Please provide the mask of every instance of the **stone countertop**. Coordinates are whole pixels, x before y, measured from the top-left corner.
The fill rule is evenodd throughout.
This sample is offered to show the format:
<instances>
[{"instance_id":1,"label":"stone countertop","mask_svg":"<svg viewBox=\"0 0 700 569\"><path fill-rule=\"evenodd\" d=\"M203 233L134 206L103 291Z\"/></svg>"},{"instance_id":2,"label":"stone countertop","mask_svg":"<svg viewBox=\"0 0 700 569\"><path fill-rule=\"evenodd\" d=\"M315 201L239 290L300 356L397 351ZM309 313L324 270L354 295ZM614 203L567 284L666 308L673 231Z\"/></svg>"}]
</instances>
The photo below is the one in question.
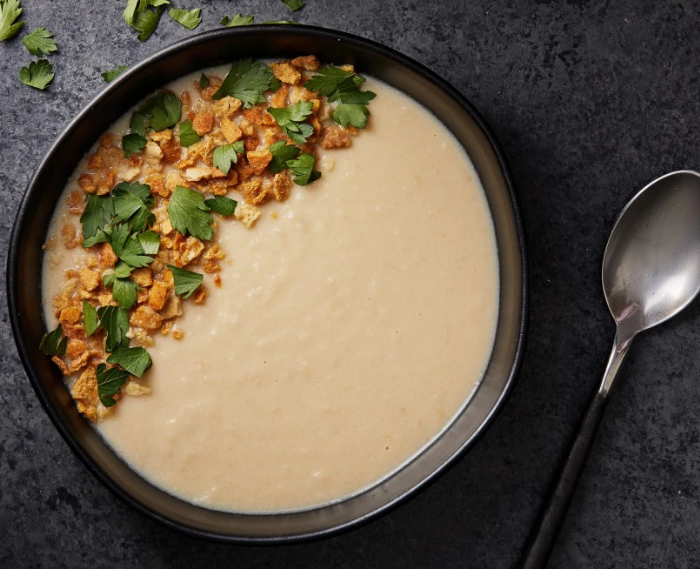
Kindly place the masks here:
<instances>
[{"instance_id":1,"label":"stone countertop","mask_svg":"<svg viewBox=\"0 0 700 569\"><path fill-rule=\"evenodd\" d=\"M439 480L388 515L349 533L314 543L277 547L237 547L203 542L174 532L138 514L110 494L71 453L39 405L19 362L9 327L4 282L0 288L0 335L2 339L0 399L0 565L7 567L235 566L240 567L513 567L582 410L603 369L614 332L601 292L599 263L616 213L637 190L659 175L675 169L697 168L700 127L698 72L700 65L700 2L560 2L368 0L353 2L307 0L307 7L293 16L299 21L348 31L389 45L437 71L467 96L489 122L511 165L523 211L529 245L532 296L529 339L521 374L500 416L475 447ZM697 304L687 314L637 340L618 384L552 560L550 567L692 567L700 555L700 380L700 365L695 354L700 336L700 308ZM125 1L22 0L27 30L44 26L55 32L61 53L51 57L57 76L49 91L39 92L19 84L16 73L31 60L18 39L0 45L0 241L7 242L21 193L44 151L69 121L104 85L99 72L123 63L131 64L192 33L164 17L155 35L142 45L120 17ZM202 6L204 21L196 31L214 30L223 14L253 13L259 21L290 18L279 0L181 1L178 7Z\"/></svg>"}]
</instances>

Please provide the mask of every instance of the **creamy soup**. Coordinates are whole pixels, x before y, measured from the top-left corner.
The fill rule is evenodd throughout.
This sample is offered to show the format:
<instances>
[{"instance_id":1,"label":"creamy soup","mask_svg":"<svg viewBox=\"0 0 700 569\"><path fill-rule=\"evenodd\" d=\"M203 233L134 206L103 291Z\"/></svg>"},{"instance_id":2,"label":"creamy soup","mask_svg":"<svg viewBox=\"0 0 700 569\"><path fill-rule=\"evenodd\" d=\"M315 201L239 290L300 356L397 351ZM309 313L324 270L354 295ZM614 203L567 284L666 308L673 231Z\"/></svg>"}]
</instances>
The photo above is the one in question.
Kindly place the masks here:
<instances>
[{"instance_id":1,"label":"creamy soup","mask_svg":"<svg viewBox=\"0 0 700 569\"><path fill-rule=\"evenodd\" d=\"M341 499L372 485L405 463L440 434L466 403L480 381L492 349L498 308L498 260L492 222L482 187L463 148L440 122L406 95L370 77L365 87L375 92L368 128L353 139L352 147L338 151L319 151L317 166L323 178L306 187L295 186L288 200L266 204L251 230L234 218L218 219L217 235L227 258L222 263L220 287L211 286L211 275L205 275L208 296L201 306L186 300L176 326L185 334L181 339L154 334L155 346L148 348L154 364L141 381L152 393L137 398L125 394L111 413L95 425L100 434L130 466L157 486L185 500L211 508L243 512L280 511L314 506ZM45 256L43 291L49 328L57 323L50 301L59 292L65 269L78 265L83 251L55 246ZM67 218L62 200L49 235L56 233ZM169 87L177 93L190 86L196 74ZM113 128L120 135L127 126L123 120Z\"/></svg>"}]
</instances>

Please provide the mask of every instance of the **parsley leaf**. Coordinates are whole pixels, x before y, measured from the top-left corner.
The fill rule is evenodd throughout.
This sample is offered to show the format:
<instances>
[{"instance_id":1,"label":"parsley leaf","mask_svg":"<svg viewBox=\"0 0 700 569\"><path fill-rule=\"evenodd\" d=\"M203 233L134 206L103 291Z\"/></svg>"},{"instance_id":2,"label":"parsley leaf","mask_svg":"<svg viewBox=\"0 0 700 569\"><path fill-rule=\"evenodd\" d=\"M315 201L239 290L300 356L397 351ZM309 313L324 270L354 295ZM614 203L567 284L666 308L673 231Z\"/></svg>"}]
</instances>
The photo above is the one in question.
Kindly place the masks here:
<instances>
[{"instance_id":1,"label":"parsley leaf","mask_svg":"<svg viewBox=\"0 0 700 569\"><path fill-rule=\"evenodd\" d=\"M126 337L129 327L128 312L123 308L112 306L105 306L97 309L97 313L102 326L106 333L106 339L105 348L108 353L119 347L127 347L130 339Z\"/></svg>"},{"instance_id":2,"label":"parsley leaf","mask_svg":"<svg viewBox=\"0 0 700 569\"><path fill-rule=\"evenodd\" d=\"M203 73L202 73L199 80L199 85L201 89L205 89L210 85L210 81L208 77Z\"/></svg>"},{"instance_id":3,"label":"parsley leaf","mask_svg":"<svg viewBox=\"0 0 700 569\"><path fill-rule=\"evenodd\" d=\"M243 141L238 141L234 143L215 148L213 155L213 165L223 172L224 174L228 174L232 165L237 163L238 155L245 151Z\"/></svg>"},{"instance_id":4,"label":"parsley leaf","mask_svg":"<svg viewBox=\"0 0 700 569\"><path fill-rule=\"evenodd\" d=\"M122 260L129 265L136 268L144 267L151 263L153 259L144 254L144 250L139 241L137 236L130 233L130 229L127 224L121 223L113 226L110 237L110 243L115 254Z\"/></svg>"},{"instance_id":5,"label":"parsley leaf","mask_svg":"<svg viewBox=\"0 0 700 569\"><path fill-rule=\"evenodd\" d=\"M97 366L96 372L98 391L98 395L102 404L106 407L110 407L117 403L112 396L120 393L121 386L125 384L130 375L128 372L117 367L112 367L107 369L106 364L102 363Z\"/></svg>"},{"instance_id":6,"label":"parsley leaf","mask_svg":"<svg viewBox=\"0 0 700 569\"><path fill-rule=\"evenodd\" d=\"M177 186L171 197L167 207L168 212L172 226L178 231L184 235L188 233L193 236L203 240L212 240L213 232L211 225L213 221L212 217L208 212L208 207L204 202L204 197L198 192L179 186Z\"/></svg>"},{"instance_id":7,"label":"parsley leaf","mask_svg":"<svg viewBox=\"0 0 700 569\"><path fill-rule=\"evenodd\" d=\"M122 261L118 261L114 269L113 275L117 278L125 278L129 277L131 273L134 269ZM104 275L103 279L104 281L109 273ZM112 286L111 285L106 286Z\"/></svg>"},{"instance_id":8,"label":"parsley leaf","mask_svg":"<svg viewBox=\"0 0 700 569\"><path fill-rule=\"evenodd\" d=\"M149 125L154 131L158 132L174 126L180 121L182 105L180 100L175 94L170 91L163 91L150 98L141 106L137 112L146 116L148 120L147 128ZM132 114L132 122L135 120Z\"/></svg>"},{"instance_id":9,"label":"parsley leaf","mask_svg":"<svg viewBox=\"0 0 700 569\"><path fill-rule=\"evenodd\" d=\"M92 335L100 326L100 322L97 313L96 309L88 302L85 299L83 302L83 323L85 332L88 337Z\"/></svg>"},{"instance_id":10,"label":"parsley leaf","mask_svg":"<svg viewBox=\"0 0 700 569\"><path fill-rule=\"evenodd\" d=\"M29 65L29 67L21 67L19 74L19 78L22 83L40 90L46 89L53 80L55 75L52 67L48 60L44 59L40 59L39 61L32 61Z\"/></svg>"},{"instance_id":11,"label":"parsley leaf","mask_svg":"<svg viewBox=\"0 0 700 569\"><path fill-rule=\"evenodd\" d=\"M281 108L269 108L268 111L274 118L284 133L298 145L303 145L314 132L314 126L303 121L312 113L313 107L311 101L300 101L290 106Z\"/></svg>"},{"instance_id":12,"label":"parsley leaf","mask_svg":"<svg viewBox=\"0 0 700 569\"><path fill-rule=\"evenodd\" d=\"M191 30L197 27L202 20L200 16L201 8L190 10L171 8L169 11L169 16L186 28Z\"/></svg>"},{"instance_id":13,"label":"parsley leaf","mask_svg":"<svg viewBox=\"0 0 700 569\"><path fill-rule=\"evenodd\" d=\"M133 132L122 136L122 146L124 155L126 158L130 158L132 154L137 154L142 152L147 142L143 136L137 132Z\"/></svg>"},{"instance_id":14,"label":"parsley leaf","mask_svg":"<svg viewBox=\"0 0 700 569\"><path fill-rule=\"evenodd\" d=\"M301 153L297 159L287 161L287 164L291 170L294 176L293 181L299 185L306 185L316 180L321 177L321 173L313 169L316 160L315 156L305 153Z\"/></svg>"},{"instance_id":15,"label":"parsley leaf","mask_svg":"<svg viewBox=\"0 0 700 569\"><path fill-rule=\"evenodd\" d=\"M109 83L128 69L128 65L120 65L116 67L116 68L102 72L101 75L105 82Z\"/></svg>"},{"instance_id":16,"label":"parsley leaf","mask_svg":"<svg viewBox=\"0 0 700 569\"><path fill-rule=\"evenodd\" d=\"M65 354L67 346L67 337L63 337L63 332L62 325L60 322L54 331L44 334L39 344L39 348L45 355L52 355L61 356Z\"/></svg>"},{"instance_id":17,"label":"parsley leaf","mask_svg":"<svg viewBox=\"0 0 700 569\"><path fill-rule=\"evenodd\" d=\"M249 58L237 61L233 63L229 72L219 90L213 95L213 99L220 99L227 95L241 100L245 108L252 108L255 104L267 102L262 93L278 84L273 72L268 65Z\"/></svg>"},{"instance_id":18,"label":"parsley leaf","mask_svg":"<svg viewBox=\"0 0 700 569\"><path fill-rule=\"evenodd\" d=\"M154 231L149 230L145 232L138 234L138 239L143 249L145 254L150 255L157 255L159 250L160 242L160 235Z\"/></svg>"},{"instance_id":19,"label":"parsley leaf","mask_svg":"<svg viewBox=\"0 0 700 569\"><path fill-rule=\"evenodd\" d=\"M131 309L137 301L137 292L141 289L135 282L127 278L116 278L116 273L106 273L103 277L104 286L112 288L112 296L122 309L127 310Z\"/></svg>"},{"instance_id":20,"label":"parsley leaf","mask_svg":"<svg viewBox=\"0 0 700 569\"><path fill-rule=\"evenodd\" d=\"M152 363L151 357L146 350L141 347L135 347L133 348L119 348L113 351L107 359L108 363L121 365L130 374L140 378L151 367Z\"/></svg>"},{"instance_id":21,"label":"parsley leaf","mask_svg":"<svg viewBox=\"0 0 700 569\"><path fill-rule=\"evenodd\" d=\"M293 145L287 145L285 141L279 141L269 146L269 149L273 156L273 157L269 165L270 170L274 173L277 173L287 168L288 168L287 162L297 157L301 150L297 147Z\"/></svg>"},{"instance_id":22,"label":"parsley leaf","mask_svg":"<svg viewBox=\"0 0 700 569\"><path fill-rule=\"evenodd\" d=\"M128 0L127 6L123 14L127 24L134 29L139 32L138 38L141 42L145 42L152 34L155 30L165 9L165 5L169 4L169 0Z\"/></svg>"},{"instance_id":23,"label":"parsley leaf","mask_svg":"<svg viewBox=\"0 0 700 569\"><path fill-rule=\"evenodd\" d=\"M150 117L142 112L137 111L132 114L130 121L130 131L145 136L148 127L150 122Z\"/></svg>"},{"instance_id":24,"label":"parsley leaf","mask_svg":"<svg viewBox=\"0 0 700 569\"><path fill-rule=\"evenodd\" d=\"M196 133L190 120L186 120L180 124L180 143L182 147L188 147L200 141L201 137Z\"/></svg>"},{"instance_id":25,"label":"parsley leaf","mask_svg":"<svg viewBox=\"0 0 700 569\"><path fill-rule=\"evenodd\" d=\"M82 225L83 247L89 247L100 241L94 239L100 237L99 232L104 238L104 227L110 224L115 213L113 201L110 195L100 196L92 194L87 196L85 209L80 219ZM106 241L105 237L102 242Z\"/></svg>"},{"instance_id":26,"label":"parsley leaf","mask_svg":"<svg viewBox=\"0 0 700 569\"><path fill-rule=\"evenodd\" d=\"M233 199L221 196L213 196L215 197L205 200L204 202L210 209L210 210L225 216L229 216L234 214L237 204L237 202Z\"/></svg>"},{"instance_id":27,"label":"parsley leaf","mask_svg":"<svg viewBox=\"0 0 700 569\"><path fill-rule=\"evenodd\" d=\"M154 198L150 193L150 186L136 182L132 183L123 182L114 187L112 194L115 216L115 221L129 221L131 217L145 209L147 221L149 221L148 216L150 213L149 207L153 206L155 202ZM136 230L144 229L140 227Z\"/></svg>"},{"instance_id":28,"label":"parsley leaf","mask_svg":"<svg viewBox=\"0 0 700 569\"><path fill-rule=\"evenodd\" d=\"M370 91L360 91L358 84L354 79L358 76L354 75L345 79L339 83L336 89L329 97L329 102L339 101L346 104L356 104L367 105L370 101L376 97L376 94Z\"/></svg>"},{"instance_id":29,"label":"parsley leaf","mask_svg":"<svg viewBox=\"0 0 700 569\"><path fill-rule=\"evenodd\" d=\"M245 16L241 14L235 14L232 19L226 16L221 20L221 24L227 27L234 27L250 25L254 23L254 16Z\"/></svg>"},{"instance_id":30,"label":"parsley leaf","mask_svg":"<svg viewBox=\"0 0 700 569\"><path fill-rule=\"evenodd\" d=\"M112 193L114 196L118 192L125 191L136 196L148 207L155 205L155 199L151 193L149 184L142 184L138 182L121 182L113 188Z\"/></svg>"},{"instance_id":31,"label":"parsley leaf","mask_svg":"<svg viewBox=\"0 0 700 569\"><path fill-rule=\"evenodd\" d=\"M304 83L304 87L310 91L317 92L322 95L329 97L334 93L342 81L348 78L352 78L353 74L337 67L331 66L324 66L319 69L317 74Z\"/></svg>"},{"instance_id":32,"label":"parsley leaf","mask_svg":"<svg viewBox=\"0 0 700 569\"><path fill-rule=\"evenodd\" d=\"M45 28L36 28L34 31L26 35L22 38L22 42L27 49L32 55L40 57L43 54L48 55L54 52L58 51L58 47L54 40L53 41L54 34Z\"/></svg>"},{"instance_id":33,"label":"parsley leaf","mask_svg":"<svg viewBox=\"0 0 700 569\"><path fill-rule=\"evenodd\" d=\"M304 7L305 5L305 1L303 0L282 0L283 3L293 12L297 11Z\"/></svg>"},{"instance_id":34,"label":"parsley leaf","mask_svg":"<svg viewBox=\"0 0 700 569\"><path fill-rule=\"evenodd\" d=\"M367 122L367 118L370 114L368 109L365 105L359 104L340 104L333 112L332 118L337 123L345 127L350 125L356 128L363 129L366 127Z\"/></svg>"},{"instance_id":35,"label":"parsley leaf","mask_svg":"<svg viewBox=\"0 0 700 569\"><path fill-rule=\"evenodd\" d=\"M203 280L203 275L199 273L194 272L168 265L168 267L171 271L174 277L175 295L182 295L184 299L189 298L197 289L201 284Z\"/></svg>"},{"instance_id":36,"label":"parsley leaf","mask_svg":"<svg viewBox=\"0 0 700 569\"><path fill-rule=\"evenodd\" d=\"M0 2L0 41L4 41L12 38L16 36L24 25L23 21L16 22L17 18L21 15L22 11L19 0L5 0Z\"/></svg>"}]
</instances>

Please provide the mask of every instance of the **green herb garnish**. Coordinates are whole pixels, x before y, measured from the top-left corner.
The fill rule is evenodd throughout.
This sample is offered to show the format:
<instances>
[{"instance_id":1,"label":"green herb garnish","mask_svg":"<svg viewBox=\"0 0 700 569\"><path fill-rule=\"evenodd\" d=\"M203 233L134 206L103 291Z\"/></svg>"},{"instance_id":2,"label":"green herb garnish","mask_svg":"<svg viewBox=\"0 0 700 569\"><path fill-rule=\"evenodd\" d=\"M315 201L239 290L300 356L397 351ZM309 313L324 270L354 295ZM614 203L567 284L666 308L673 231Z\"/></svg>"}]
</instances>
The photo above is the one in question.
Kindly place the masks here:
<instances>
[{"instance_id":1,"label":"green herb garnish","mask_svg":"<svg viewBox=\"0 0 700 569\"><path fill-rule=\"evenodd\" d=\"M279 141L269 146L269 149L273 156L273 158L268 166L273 173L277 173L288 168L287 162L297 157L301 151L297 146L289 145L284 141Z\"/></svg>"},{"instance_id":2,"label":"green herb garnish","mask_svg":"<svg viewBox=\"0 0 700 569\"><path fill-rule=\"evenodd\" d=\"M350 125L356 128L364 129L366 127L367 119L370 113L366 105L356 104L340 104L333 112L332 117L335 122L345 127Z\"/></svg>"},{"instance_id":3,"label":"green herb garnish","mask_svg":"<svg viewBox=\"0 0 700 569\"><path fill-rule=\"evenodd\" d=\"M168 267L171 271L174 277L175 295L181 295L185 299L189 298L197 289L201 284L203 280L203 275L199 273L194 272L168 265Z\"/></svg>"},{"instance_id":4,"label":"green herb garnish","mask_svg":"<svg viewBox=\"0 0 700 569\"><path fill-rule=\"evenodd\" d=\"M245 152L243 141L238 141L236 142L218 147L214 150L213 157L213 165L223 172L224 174L228 174L232 165L237 163L238 155Z\"/></svg>"},{"instance_id":5,"label":"green herb garnish","mask_svg":"<svg viewBox=\"0 0 700 569\"><path fill-rule=\"evenodd\" d=\"M150 230L145 232L138 234L138 239L146 255L157 255L159 250L160 244L160 235L154 231Z\"/></svg>"},{"instance_id":6,"label":"green herb garnish","mask_svg":"<svg viewBox=\"0 0 700 569\"><path fill-rule=\"evenodd\" d=\"M60 322L55 330L44 334L39 344L39 348L44 354L49 355L62 356L65 354L67 346L67 337L63 337L63 332L62 325Z\"/></svg>"},{"instance_id":7,"label":"green herb garnish","mask_svg":"<svg viewBox=\"0 0 700 569\"><path fill-rule=\"evenodd\" d=\"M226 27L234 27L250 25L254 23L254 16L245 16L241 14L235 14L231 19L227 15L222 19L220 23Z\"/></svg>"},{"instance_id":8,"label":"green herb garnish","mask_svg":"<svg viewBox=\"0 0 700 569\"><path fill-rule=\"evenodd\" d=\"M109 83L128 69L128 65L120 65L116 67L116 68L102 72L101 75L105 82Z\"/></svg>"},{"instance_id":9,"label":"green herb garnish","mask_svg":"<svg viewBox=\"0 0 700 569\"><path fill-rule=\"evenodd\" d=\"M85 299L83 302L83 323L85 332L88 337L90 336L100 328L100 322L97 313L96 309L88 302Z\"/></svg>"},{"instance_id":10,"label":"green herb garnish","mask_svg":"<svg viewBox=\"0 0 700 569\"><path fill-rule=\"evenodd\" d=\"M125 158L130 158L132 154L137 154L143 151L147 142L144 136L136 132L133 132L122 136L122 147Z\"/></svg>"},{"instance_id":11,"label":"green herb garnish","mask_svg":"<svg viewBox=\"0 0 700 569\"><path fill-rule=\"evenodd\" d=\"M266 102L264 92L278 87L279 83L269 66L258 61L249 58L234 62L222 85L213 96L213 99L220 99L226 96L231 96L242 101L245 108L251 108L256 104Z\"/></svg>"},{"instance_id":12,"label":"green herb garnish","mask_svg":"<svg viewBox=\"0 0 700 569\"><path fill-rule=\"evenodd\" d=\"M138 38L140 42L145 42L153 33L157 27L165 8L169 4L169 0L128 0L127 6L123 14L126 23L135 30L139 32Z\"/></svg>"},{"instance_id":13,"label":"green herb garnish","mask_svg":"<svg viewBox=\"0 0 700 569\"><path fill-rule=\"evenodd\" d=\"M313 104L309 101L300 101L290 106L281 108L269 108L268 111L274 118L284 133L298 145L303 145L314 132L314 126L304 121L313 111Z\"/></svg>"},{"instance_id":14,"label":"green herb garnish","mask_svg":"<svg viewBox=\"0 0 700 569\"><path fill-rule=\"evenodd\" d=\"M174 127L179 121L181 116L182 106L180 99L170 91L162 91L149 99L139 108L137 112L140 116L135 119L133 115L130 125L131 130L135 130L135 127L142 126L143 130L140 134L145 135L147 128L151 127L154 131L159 132L165 129Z\"/></svg>"},{"instance_id":15,"label":"green herb garnish","mask_svg":"<svg viewBox=\"0 0 700 569\"><path fill-rule=\"evenodd\" d=\"M316 160L315 156L305 153L301 153L297 159L287 161L287 164L294 176L293 181L299 185L306 185L316 180L321 177L321 173L313 169Z\"/></svg>"},{"instance_id":16,"label":"green herb garnish","mask_svg":"<svg viewBox=\"0 0 700 569\"><path fill-rule=\"evenodd\" d=\"M47 88L53 80L55 75L52 67L48 60L44 59L40 59L39 61L32 61L29 65L29 67L21 67L19 74L19 78L21 82L31 87L41 90L43 90Z\"/></svg>"},{"instance_id":17,"label":"green herb garnish","mask_svg":"<svg viewBox=\"0 0 700 569\"><path fill-rule=\"evenodd\" d=\"M29 52L34 56L49 55L54 52L58 51L58 47L54 40L53 41L54 34L45 28L36 28L36 29L22 38L22 42Z\"/></svg>"},{"instance_id":18,"label":"green herb garnish","mask_svg":"<svg viewBox=\"0 0 700 569\"><path fill-rule=\"evenodd\" d=\"M297 11L304 7L305 5L305 1L303 0L282 0L282 4L283 3L293 12Z\"/></svg>"},{"instance_id":19,"label":"green herb garnish","mask_svg":"<svg viewBox=\"0 0 700 569\"><path fill-rule=\"evenodd\" d=\"M20 16L22 12L19 0L0 0L0 41L4 41L12 38L16 36L24 25L24 21L16 21Z\"/></svg>"},{"instance_id":20,"label":"green herb garnish","mask_svg":"<svg viewBox=\"0 0 700 569\"><path fill-rule=\"evenodd\" d=\"M112 288L112 295L114 299L119 305L119 307L128 310L132 308L136 304L137 294L140 288L136 283L128 278L117 278L115 273L106 273L103 277L103 282L105 287Z\"/></svg>"},{"instance_id":21,"label":"green herb garnish","mask_svg":"<svg viewBox=\"0 0 700 569\"><path fill-rule=\"evenodd\" d=\"M191 121L187 120L180 123L180 143L182 147L188 147L200 141L201 138L194 129Z\"/></svg>"},{"instance_id":22,"label":"green herb garnish","mask_svg":"<svg viewBox=\"0 0 700 569\"><path fill-rule=\"evenodd\" d=\"M179 186L177 186L171 197L167 207L168 212L172 226L183 235L188 234L203 240L211 240L213 235L213 231L211 227L213 220L211 214L208 213L208 207L204 202L204 197L198 192Z\"/></svg>"},{"instance_id":23,"label":"green herb garnish","mask_svg":"<svg viewBox=\"0 0 700 569\"><path fill-rule=\"evenodd\" d=\"M106 407L110 407L117 403L113 396L120 393L121 386L125 384L130 376L129 372L117 367L112 367L107 369L106 364L102 363L97 366L96 372L98 391L98 395L102 404Z\"/></svg>"},{"instance_id":24,"label":"green herb garnish","mask_svg":"<svg viewBox=\"0 0 700 569\"><path fill-rule=\"evenodd\" d=\"M222 196L215 196L204 201L205 205L212 211L225 216L234 215L237 204L236 200Z\"/></svg>"},{"instance_id":25,"label":"green herb garnish","mask_svg":"<svg viewBox=\"0 0 700 569\"><path fill-rule=\"evenodd\" d=\"M113 226L111 232L109 241L114 252L119 258L127 264L135 268L145 267L153 261L152 257L146 255L142 246L136 234L132 234L128 224L120 223Z\"/></svg>"},{"instance_id":26,"label":"green herb garnish","mask_svg":"<svg viewBox=\"0 0 700 569\"><path fill-rule=\"evenodd\" d=\"M113 200L110 195L100 196L92 194L87 196L85 209L80 219L82 225L83 243L83 247L87 248L99 242L105 242L107 238L104 228L110 224L115 213Z\"/></svg>"},{"instance_id":27,"label":"green herb garnish","mask_svg":"<svg viewBox=\"0 0 700 569\"><path fill-rule=\"evenodd\" d=\"M114 350L107 359L107 363L118 364L132 375L140 378L151 367L152 363L151 357L146 350L140 347L132 348L119 348Z\"/></svg>"},{"instance_id":28,"label":"green herb garnish","mask_svg":"<svg viewBox=\"0 0 700 569\"><path fill-rule=\"evenodd\" d=\"M210 81L208 77L203 73L202 73L199 80L199 85L201 89L205 89L210 85Z\"/></svg>"},{"instance_id":29,"label":"green herb garnish","mask_svg":"<svg viewBox=\"0 0 700 569\"><path fill-rule=\"evenodd\" d=\"M201 8L190 10L171 8L169 11L169 16L186 28L191 30L197 27L201 23L202 19L200 16Z\"/></svg>"},{"instance_id":30,"label":"green herb garnish","mask_svg":"<svg viewBox=\"0 0 700 569\"><path fill-rule=\"evenodd\" d=\"M105 348L108 353L119 347L127 347L130 339L126 337L129 327L128 311L120 307L110 306L105 306L97 309L97 313L102 327L106 333L106 341Z\"/></svg>"}]
</instances>

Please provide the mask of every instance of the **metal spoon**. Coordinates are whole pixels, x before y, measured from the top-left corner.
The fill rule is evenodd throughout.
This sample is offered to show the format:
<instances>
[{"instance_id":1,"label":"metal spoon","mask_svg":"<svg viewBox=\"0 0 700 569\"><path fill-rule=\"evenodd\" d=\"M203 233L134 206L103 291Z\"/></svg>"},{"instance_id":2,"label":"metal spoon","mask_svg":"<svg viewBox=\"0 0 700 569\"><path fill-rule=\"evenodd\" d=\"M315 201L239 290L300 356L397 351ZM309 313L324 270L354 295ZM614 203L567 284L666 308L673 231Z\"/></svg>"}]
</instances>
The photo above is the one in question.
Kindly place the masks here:
<instances>
[{"instance_id":1,"label":"metal spoon","mask_svg":"<svg viewBox=\"0 0 700 569\"><path fill-rule=\"evenodd\" d=\"M608 307L617 325L615 340L602 380L583 417L555 486L540 514L521 565L523 569L543 568L552 550L602 417L612 385L636 335L673 317L690 304L700 290L700 174L692 171L676 171L661 177L644 187L622 210L613 228L604 253L602 271L602 284Z\"/></svg>"}]
</instances>

